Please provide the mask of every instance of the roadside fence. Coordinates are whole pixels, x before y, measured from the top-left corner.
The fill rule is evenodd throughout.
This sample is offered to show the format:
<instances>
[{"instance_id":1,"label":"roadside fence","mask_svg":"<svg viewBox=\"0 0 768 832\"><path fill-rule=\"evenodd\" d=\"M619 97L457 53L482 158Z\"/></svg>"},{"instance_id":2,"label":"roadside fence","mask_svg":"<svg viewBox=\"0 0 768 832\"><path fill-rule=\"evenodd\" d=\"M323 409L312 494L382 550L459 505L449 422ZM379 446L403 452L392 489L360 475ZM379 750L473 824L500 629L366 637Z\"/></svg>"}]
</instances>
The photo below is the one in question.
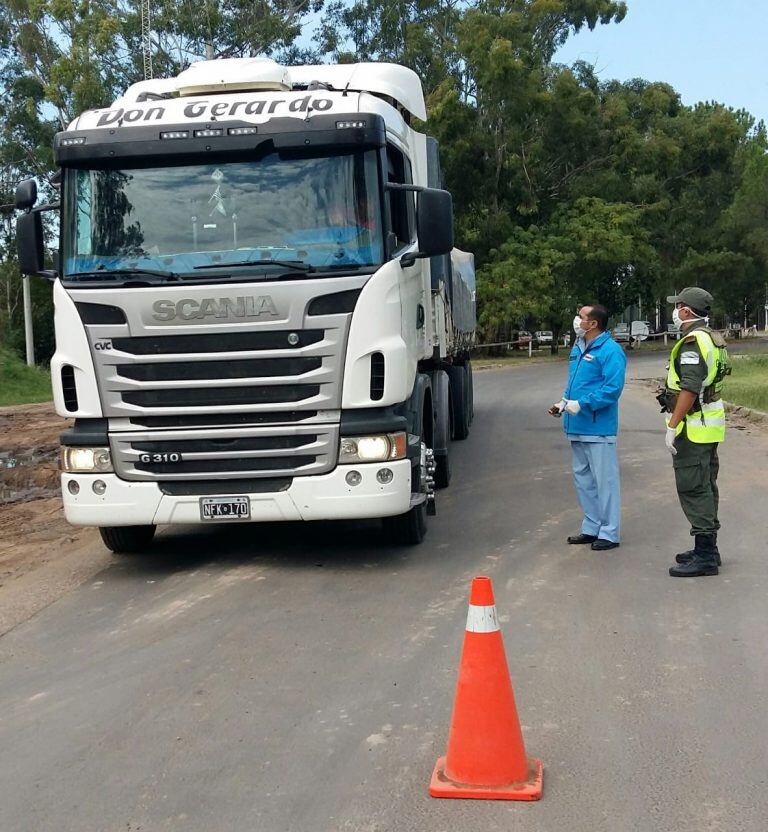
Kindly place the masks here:
<instances>
[{"instance_id":1,"label":"roadside fence","mask_svg":"<svg viewBox=\"0 0 768 832\"><path fill-rule=\"evenodd\" d=\"M528 357L532 358L534 350L538 352L543 346L549 348L551 344L539 344L534 348L533 343L533 339L525 339L523 340L511 340L500 342L473 345L470 349L472 351L478 351L498 347L506 347L508 350L516 346L527 348ZM570 343L568 336L563 337L561 346L568 347Z\"/></svg>"}]
</instances>

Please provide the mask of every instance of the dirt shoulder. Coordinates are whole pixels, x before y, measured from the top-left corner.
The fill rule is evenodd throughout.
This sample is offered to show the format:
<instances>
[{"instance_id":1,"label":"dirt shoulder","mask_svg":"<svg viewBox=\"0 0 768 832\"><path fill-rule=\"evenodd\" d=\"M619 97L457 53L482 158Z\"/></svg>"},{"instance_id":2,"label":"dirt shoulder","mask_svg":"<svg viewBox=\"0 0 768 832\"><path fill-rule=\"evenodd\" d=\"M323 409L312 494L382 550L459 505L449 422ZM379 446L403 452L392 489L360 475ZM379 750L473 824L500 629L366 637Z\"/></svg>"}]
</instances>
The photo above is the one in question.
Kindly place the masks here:
<instances>
[{"instance_id":1,"label":"dirt shoulder","mask_svg":"<svg viewBox=\"0 0 768 832\"><path fill-rule=\"evenodd\" d=\"M0 408L0 636L87 579L110 562L110 556L102 546L96 530L71 527L65 520L59 490L58 454L59 436L69 423L55 414L51 403Z\"/></svg>"}]
</instances>

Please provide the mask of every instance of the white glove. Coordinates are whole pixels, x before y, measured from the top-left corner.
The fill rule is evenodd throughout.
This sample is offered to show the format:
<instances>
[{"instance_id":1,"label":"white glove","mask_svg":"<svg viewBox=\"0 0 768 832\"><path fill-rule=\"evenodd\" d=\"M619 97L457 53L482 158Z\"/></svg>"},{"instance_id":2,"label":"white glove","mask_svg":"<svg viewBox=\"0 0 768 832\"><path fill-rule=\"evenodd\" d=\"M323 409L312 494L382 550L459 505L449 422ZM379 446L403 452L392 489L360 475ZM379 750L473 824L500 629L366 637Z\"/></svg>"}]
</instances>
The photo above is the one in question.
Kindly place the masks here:
<instances>
[{"instance_id":1,"label":"white glove","mask_svg":"<svg viewBox=\"0 0 768 832\"><path fill-rule=\"evenodd\" d=\"M577 400L566 400L565 407L565 411L571 415L575 415L580 412L581 408Z\"/></svg>"},{"instance_id":2,"label":"white glove","mask_svg":"<svg viewBox=\"0 0 768 832\"><path fill-rule=\"evenodd\" d=\"M552 406L557 409L560 414L564 411L567 403L565 397L558 402Z\"/></svg>"},{"instance_id":3,"label":"white glove","mask_svg":"<svg viewBox=\"0 0 768 832\"><path fill-rule=\"evenodd\" d=\"M672 455L677 455L677 450L674 443L676 436L676 428L667 427L666 430L665 443L667 448Z\"/></svg>"}]
</instances>

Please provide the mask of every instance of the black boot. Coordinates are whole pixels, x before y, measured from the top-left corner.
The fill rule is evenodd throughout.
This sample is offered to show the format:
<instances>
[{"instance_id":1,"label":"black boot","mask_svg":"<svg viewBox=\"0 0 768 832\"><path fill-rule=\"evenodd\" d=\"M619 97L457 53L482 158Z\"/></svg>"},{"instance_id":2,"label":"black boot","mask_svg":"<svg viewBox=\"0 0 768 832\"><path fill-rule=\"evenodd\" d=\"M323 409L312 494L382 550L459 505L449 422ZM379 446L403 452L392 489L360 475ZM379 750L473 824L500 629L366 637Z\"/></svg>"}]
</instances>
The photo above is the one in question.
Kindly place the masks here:
<instances>
[{"instance_id":1,"label":"black boot","mask_svg":"<svg viewBox=\"0 0 768 832\"><path fill-rule=\"evenodd\" d=\"M715 540L714 535L696 535L693 555L690 561L669 569L670 576L679 577L713 576L719 573Z\"/></svg>"},{"instance_id":2,"label":"black boot","mask_svg":"<svg viewBox=\"0 0 768 832\"><path fill-rule=\"evenodd\" d=\"M678 564L685 564L690 563L693 558L696 549L691 549L687 551L676 555L675 559ZM717 543L717 533L713 534L714 542L714 549L716 557L716 562L718 567L722 566L722 562Z\"/></svg>"}]
</instances>

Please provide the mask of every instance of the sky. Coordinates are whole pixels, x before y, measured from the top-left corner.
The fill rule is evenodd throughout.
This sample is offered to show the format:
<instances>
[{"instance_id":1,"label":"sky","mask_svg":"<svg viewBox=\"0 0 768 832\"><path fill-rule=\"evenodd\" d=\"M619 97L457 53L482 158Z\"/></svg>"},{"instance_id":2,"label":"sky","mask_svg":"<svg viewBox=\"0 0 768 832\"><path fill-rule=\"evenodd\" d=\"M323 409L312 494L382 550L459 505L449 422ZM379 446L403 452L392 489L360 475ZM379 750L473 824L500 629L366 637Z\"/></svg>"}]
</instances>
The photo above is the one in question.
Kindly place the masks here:
<instances>
[{"instance_id":1,"label":"sky","mask_svg":"<svg viewBox=\"0 0 768 832\"><path fill-rule=\"evenodd\" d=\"M599 26L593 31L585 30L571 37L556 55L555 61L565 63L583 60L594 65L601 80L617 79L623 81L636 77L669 83L679 92L685 104L715 100L737 109L744 109L768 123L768 0L627 0L628 12L622 23Z\"/></svg>"}]
</instances>

